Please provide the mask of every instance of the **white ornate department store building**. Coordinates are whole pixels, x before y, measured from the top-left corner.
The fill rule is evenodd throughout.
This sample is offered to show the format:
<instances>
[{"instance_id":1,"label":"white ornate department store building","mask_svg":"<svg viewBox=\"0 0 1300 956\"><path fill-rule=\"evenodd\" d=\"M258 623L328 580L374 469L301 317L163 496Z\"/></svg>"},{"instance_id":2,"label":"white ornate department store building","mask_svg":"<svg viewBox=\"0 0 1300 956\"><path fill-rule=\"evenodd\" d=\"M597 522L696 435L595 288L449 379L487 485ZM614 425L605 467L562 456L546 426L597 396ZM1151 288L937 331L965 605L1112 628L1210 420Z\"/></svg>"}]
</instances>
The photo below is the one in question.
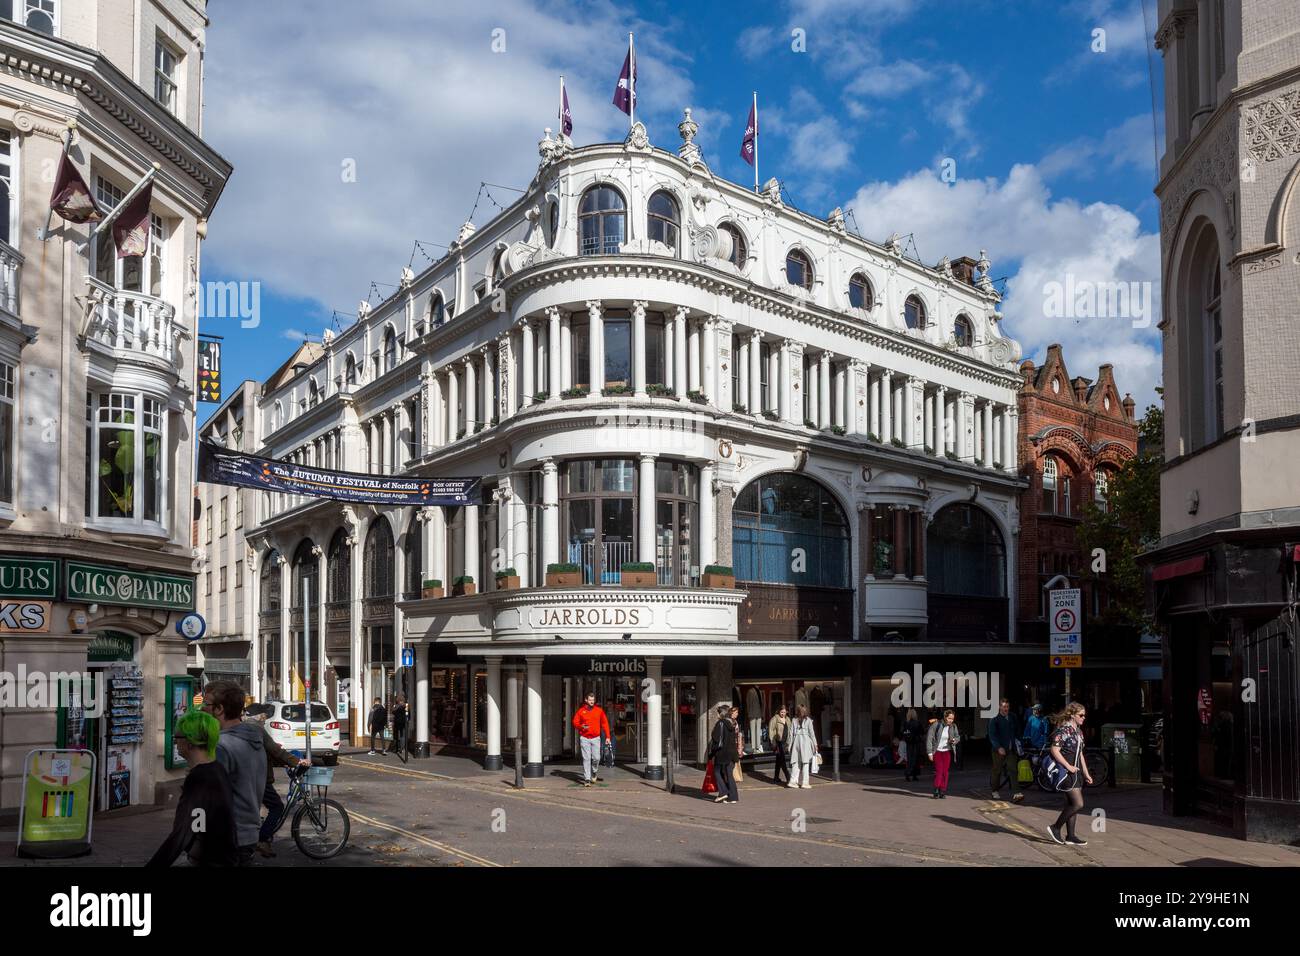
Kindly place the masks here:
<instances>
[{"instance_id":1,"label":"white ornate department store building","mask_svg":"<svg viewBox=\"0 0 1300 956\"><path fill-rule=\"evenodd\" d=\"M355 740L371 699L389 696L403 647L414 650L414 667L401 672L418 740L478 745L498 767L503 739L524 736L529 775L572 744L568 715L589 686L610 706L622 755L638 757L658 777L669 736L688 761L702 749L709 703L734 698L743 706L748 745L761 744L767 717L780 702L809 704L824 734L855 748L872 740L899 657L954 644L1005 649L1014 640L1017 344L1002 334L987 261L965 258L928 268L904 254L897 236L882 246L847 232L839 209L822 221L784 204L774 181L760 195L712 176L695 146L688 113L678 154L651 147L639 123L625 143L578 147L545 137L537 176L516 203L479 228L466 224L444 257L417 275L404 270L400 291L361 317L262 399L264 455L353 471L483 477L482 503L457 509L384 509L261 494L259 526L248 535L259 610L253 669L265 697L301 689L302 578L311 583L313 686L353 691L348 715ZM735 587L705 587L710 565L734 568ZM646 585L624 586L633 563L653 566ZM572 583L545 582L550 565L571 566ZM456 579L471 578L476 593L451 596ZM448 596L421 597L425 581L436 580Z\"/></svg>"}]
</instances>

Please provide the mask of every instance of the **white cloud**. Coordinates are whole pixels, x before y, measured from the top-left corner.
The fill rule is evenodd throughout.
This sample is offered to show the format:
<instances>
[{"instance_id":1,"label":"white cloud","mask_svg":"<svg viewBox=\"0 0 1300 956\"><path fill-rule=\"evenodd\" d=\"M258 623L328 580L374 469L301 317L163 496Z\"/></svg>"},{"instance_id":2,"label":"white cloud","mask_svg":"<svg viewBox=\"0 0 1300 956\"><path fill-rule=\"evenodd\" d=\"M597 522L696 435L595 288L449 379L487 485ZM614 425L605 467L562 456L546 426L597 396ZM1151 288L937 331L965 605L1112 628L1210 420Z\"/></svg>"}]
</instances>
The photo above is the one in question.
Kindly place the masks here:
<instances>
[{"instance_id":1,"label":"white cloud","mask_svg":"<svg viewBox=\"0 0 1300 956\"><path fill-rule=\"evenodd\" d=\"M1054 199L1039 170L1031 165L1015 165L1005 178L961 179L948 186L931 170L918 171L896 182L872 183L861 188L849 204L863 232L878 239L894 231L913 234L922 259L931 265L942 256L974 255L987 248L995 276L1009 275L1003 308L1005 332L1021 342L1026 356L1040 360L1047 344L1061 342L1071 372L1093 378L1100 363L1112 361L1120 390L1133 392L1140 408L1155 400L1154 389L1161 377L1159 306L1160 252L1158 234L1143 231L1139 220L1129 211L1109 203L1080 204L1068 198ZM1045 291L1050 283L1117 282L1150 283L1142 288L1151 294L1148 328L1135 328L1130 318L1054 318Z\"/></svg>"},{"instance_id":2,"label":"white cloud","mask_svg":"<svg viewBox=\"0 0 1300 956\"><path fill-rule=\"evenodd\" d=\"M931 81L933 75L929 69L912 61L900 60L892 63L872 65L861 69L845 88L845 92L852 95L878 97L894 97L910 91Z\"/></svg>"},{"instance_id":3,"label":"white cloud","mask_svg":"<svg viewBox=\"0 0 1300 956\"><path fill-rule=\"evenodd\" d=\"M1155 182L1156 150L1163 151L1161 144L1155 138L1159 127L1153 130L1152 116L1148 113L1138 113L1106 132L1101 138L1082 137L1056 149L1043 158L1037 166L1046 180L1067 172L1088 176L1120 170L1127 167L1147 172Z\"/></svg>"},{"instance_id":4,"label":"white cloud","mask_svg":"<svg viewBox=\"0 0 1300 956\"><path fill-rule=\"evenodd\" d=\"M290 4L232 4L215 11L208 37L205 136L236 168L213 217L204 266L237 279L260 280L272 291L352 312L373 281L395 284L415 239L446 244L469 212L481 180L524 187L537 167L536 143L546 125L554 128L559 74L565 74L578 144L623 139L627 118L609 102L625 48L628 23L614 7L556 3L539 10L519 0L493 6L432 4L419 0L390 0L376 16L343 17L325 0L303 0ZM692 88L677 54L657 26L637 23L636 30L641 82L637 119L645 119L653 141L675 147L681 108L691 102ZM493 33L504 29L505 52L492 52ZM355 182L345 182L345 173L355 165ZM495 210L485 201L477 218Z\"/></svg>"}]
</instances>

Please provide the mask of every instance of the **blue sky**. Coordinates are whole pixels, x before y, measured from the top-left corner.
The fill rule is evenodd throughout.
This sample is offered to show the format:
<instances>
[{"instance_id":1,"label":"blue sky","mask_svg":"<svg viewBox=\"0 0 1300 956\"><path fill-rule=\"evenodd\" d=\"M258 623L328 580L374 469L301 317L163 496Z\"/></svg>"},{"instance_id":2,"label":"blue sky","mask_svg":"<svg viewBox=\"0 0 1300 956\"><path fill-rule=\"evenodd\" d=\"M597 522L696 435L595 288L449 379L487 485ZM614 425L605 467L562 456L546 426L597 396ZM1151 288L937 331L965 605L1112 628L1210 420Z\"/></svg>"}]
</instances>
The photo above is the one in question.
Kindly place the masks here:
<instances>
[{"instance_id":1,"label":"blue sky","mask_svg":"<svg viewBox=\"0 0 1300 956\"><path fill-rule=\"evenodd\" d=\"M204 136L236 166L204 245L203 279L261 283L261 312L258 327L244 329L236 319L205 319L203 331L223 336L226 389L246 378L266 378L302 340L354 315L360 300L391 293L418 240L445 245L472 210L481 181L523 188L534 173L542 128L554 125L557 76L566 74L578 145L623 138L628 120L609 102L631 29L636 33L639 65L638 112L654 144L675 150L682 109L691 106L706 160L717 175L750 184L753 173L737 154L752 90L760 95L760 175L781 179L787 201L822 217L837 204L853 211L858 230L870 240L911 233L922 262L989 250L994 275L1007 277L1003 328L1037 361L1049 342L1062 342L1071 374L1093 377L1100 362L1114 362L1118 385L1145 407L1159 381L1159 253L1155 155L1162 152L1163 114L1153 117L1148 57L1156 0L794 0L782 3L479 2L472 5L383 0L345 11L336 2L242 0L211 5ZM1148 328L1125 318L1058 318L1045 306L1047 285L1069 281L1150 283L1155 299ZM516 193L493 188L473 217L483 223ZM1159 85L1162 63L1153 51L1150 66Z\"/></svg>"}]
</instances>

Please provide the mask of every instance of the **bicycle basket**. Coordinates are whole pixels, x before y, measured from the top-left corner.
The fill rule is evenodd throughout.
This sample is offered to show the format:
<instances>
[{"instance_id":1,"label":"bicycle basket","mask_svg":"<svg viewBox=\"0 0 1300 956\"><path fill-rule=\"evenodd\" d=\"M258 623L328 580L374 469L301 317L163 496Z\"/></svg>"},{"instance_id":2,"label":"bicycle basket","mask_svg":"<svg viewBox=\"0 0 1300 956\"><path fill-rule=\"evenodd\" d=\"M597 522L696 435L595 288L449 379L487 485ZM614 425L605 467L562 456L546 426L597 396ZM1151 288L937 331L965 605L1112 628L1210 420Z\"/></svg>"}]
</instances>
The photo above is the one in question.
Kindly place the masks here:
<instances>
[{"instance_id":1,"label":"bicycle basket","mask_svg":"<svg viewBox=\"0 0 1300 956\"><path fill-rule=\"evenodd\" d=\"M305 785L312 786L327 787L331 785L335 769L327 767L316 767L314 766L307 769L304 780Z\"/></svg>"}]
</instances>

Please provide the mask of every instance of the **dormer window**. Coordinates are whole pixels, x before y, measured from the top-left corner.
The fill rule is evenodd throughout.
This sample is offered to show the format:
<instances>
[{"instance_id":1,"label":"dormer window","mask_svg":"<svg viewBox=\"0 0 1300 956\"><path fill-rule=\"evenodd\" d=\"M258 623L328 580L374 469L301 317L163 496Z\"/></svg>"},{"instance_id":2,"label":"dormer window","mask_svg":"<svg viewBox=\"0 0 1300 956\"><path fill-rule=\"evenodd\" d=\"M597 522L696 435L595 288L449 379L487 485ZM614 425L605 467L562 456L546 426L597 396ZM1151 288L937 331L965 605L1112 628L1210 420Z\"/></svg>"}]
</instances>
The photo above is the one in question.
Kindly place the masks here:
<instances>
[{"instance_id":1,"label":"dormer window","mask_svg":"<svg viewBox=\"0 0 1300 956\"><path fill-rule=\"evenodd\" d=\"M676 202L667 191L660 190L652 195L647 207L648 221L648 237L665 245L676 255L678 250L679 216Z\"/></svg>"},{"instance_id":2,"label":"dormer window","mask_svg":"<svg viewBox=\"0 0 1300 956\"><path fill-rule=\"evenodd\" d=\"M905 302L904 317L907 328L916 331L924 330L928 324L925 305L918 296L912 295L907 298Z\"/></svg>"},{"instance_id":3,"label":"dormer window","mask_svg":"<svg viewBox=\"0 0 1300 956\"><path fill-rule=\"evenodd\" d=\"M874 308L874 293L870 282L864 274L860 272L853 275L849 283L849 301L852 308L870 311Z\"/></svg>"},{"instance_id":4,"label":"dormer window","mask_svg":"<svg viewBox=\"0 0 1300 956\"><path fill-rule=\"evenodd\" d=\"M811 262L806 254L796 249L788 252L786 262L786 278L788 284L806 289L811 290L813 282L813 272Z\"/></svg>"},{"instance_id":5,"label":"dormer window","mask_svg":"<svg viewBox=\"0 0 1300 956\"><path fill-rule=\"evenodd\" d=\"M973 343L973 328L970 319L963 314L959 316L955 319L953 333L956 344L960 347L970 347Z\"/></svg>"}]
</instances>

